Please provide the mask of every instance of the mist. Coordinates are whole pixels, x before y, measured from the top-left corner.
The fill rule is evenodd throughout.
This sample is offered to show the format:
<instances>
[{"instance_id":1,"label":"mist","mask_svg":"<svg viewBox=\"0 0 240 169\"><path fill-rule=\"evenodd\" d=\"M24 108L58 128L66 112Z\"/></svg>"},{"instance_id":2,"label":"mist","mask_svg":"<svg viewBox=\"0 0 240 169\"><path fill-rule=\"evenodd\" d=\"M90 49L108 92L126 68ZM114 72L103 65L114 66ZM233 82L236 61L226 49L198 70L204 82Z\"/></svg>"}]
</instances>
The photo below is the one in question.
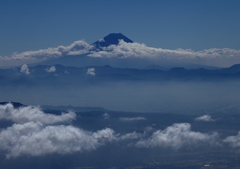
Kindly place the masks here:
<instances>
[{"instance_id":1,"label":"mist","mask_svg":"<svg viewBox=\"0 0 240 169\"><path fill-rule=\"evenodd\" d=\"M129 82L96 82L79 85L70 84L66 85L54 86L47 85L43 86L29 86L31 87L17 86L13 88L10 86L1 87L0 94L0 100L9 101L14 101L29 105L52 105L56 106L63 105L68 106L66 105L85 107L101 107L110 110L119 111L142 112L160 112L183 113L202 113L208 111L213 112L235 107L240 105L239 104L240 99L238 95L239 91L239 81L223 82L180 82L176 81L164 82L135 82L133 81Z\"/></svg>"}]
</instances>

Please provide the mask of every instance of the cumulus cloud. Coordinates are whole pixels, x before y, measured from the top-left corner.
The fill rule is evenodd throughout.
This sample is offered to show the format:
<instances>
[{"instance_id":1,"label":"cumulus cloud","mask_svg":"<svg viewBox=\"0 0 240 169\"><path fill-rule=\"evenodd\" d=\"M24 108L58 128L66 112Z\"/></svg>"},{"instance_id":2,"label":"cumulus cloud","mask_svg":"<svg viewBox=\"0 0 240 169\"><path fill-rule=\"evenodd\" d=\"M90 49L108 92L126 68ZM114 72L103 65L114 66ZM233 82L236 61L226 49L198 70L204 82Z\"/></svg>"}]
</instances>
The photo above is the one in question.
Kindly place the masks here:
<instances>
[{"instance_id":1,"label":"cumulus cloud","mask_svg":"<svg viewBox=\"0 0 240 169\"><path fill-rule=\"evenodd\" d=\"M86 75L87 74L93 76L95 76L95 68L88 68Z\"/></svg>"},{"instance_id":2,"label":"cumulus cloud","mask_svg":"<svg viewBox=\"0 0 240 169\"><path fill-rule=\"evenodd\" d=\"M54 123L62 123L74 120L76 116L72 111L61 115L56 115L44 113L39 107L28 106L16 108L10 103L4 105L0 105L0 119L11 120L16 123L0 131L0 150L5 153L7 158L15 158L23 155L32 156L40 156L52 153L63 154L67 154L94 150L111 142L121 142L126 143L127 142L128 146L145 147L169 147L174 149L178 149L186 146L197 145L200 143L215 143L218 137L217 133L208 134L204 133L196 132L190 130L190 124L186 123L175 124L166 128L165 130L158 130L154 132L151 127L146 128L144 132L142 133L133 132L124 134L116 134L114 130L110 128L107 128L92 132L70 125L59 124L57 125ZM139 120L147 120L142 117L135 117L133 118L122 118L128 121ZM228 140L233 140L234 137L225 138L225 142L231 142ZM109 116L106 112L103 116L107 117Z\"/></svg>"},{"instance_id":3,"label":"cumulus cloud","mask_svg":"<svg viewBox=\"0 0 240 169\"><path fill-rule=\"evenodd\" d=\"M75 119L76 115L75 113L70 111L67 113L63 113L60 115L59 116L51 114L47 114L42 111L39 107L29 106L17 108L13 108L15 107L10 103L9 103L5 105L0 105L0 119L10 120L17 123L34 122L39 122L43 124L50 124L66 122L71 121Z\"/></svg>"},{"instance_id":4,"label":"cumulus cloud","mask_svg":"<svg viewBox=\"0 0 240 169\"><path fill-rule=\"evenodd\" d=\"M146 120L146 118L144 117L134 117L130 118L126 117L123 117L119 119L122 121L128 122L133 121Z\"/></svg>"},{"instance_id":5,"label":"cumulus cloud","mask_svg":"<svg viewBox=\"0 0 240 169\"><path fill-rule=\"evenodd\" d=\"M203 121L207 122L211 121L215 121L216 120L212 119L210 115L205 115L195 118L196 121Z\"/></svg>"},{"instance_id":6,"label":"cumulus cloud","mask_svg":"<svg viewBox=\"0 0 240 169\"><path fill-rule=\"evenodd\" d=\"M31 73L30 72L27 65L26 64L22 65L22 66L20 71L25 74L27 75Z\"/></svg>"},{"instance_id":7,"label":"cumulus cloud","mask_svg":"<svg viewBox=\"0 0 240 169\"><path fill-rule=\"evenodd\" d=\"M137 148L138 147L151 147L149 148L156 147L171 148L175 150L177 150L181 148L185 148L193 146L197 146L201 144L202 143L216 143L216 141L218 137L218 133L214 133L210 134L197 132L191 131L191 125L187 123L178 123L171 126L170 126L163 130L158 130L152 134L151 138L141 140L136 143Z\"/></svg>"},{"instance_id":8,"label":"cumulus cloud","mask_svg":"<svg viewBox=\"0 0 240 169\"><path fill-rule=\"evenodd\" d=\"M229 136L223 140L223 142L228 144L232 147L237 148L235 147L240 147L240 130L236 136Z\"/></svg>"},{"instance_id":9,"label":"cumulus cloud","mask_svg":"<svg viewBox=\"0 0 240 169\"><path fill-rule=\"evenodd\" d=\"M0 149L7 152L7 158L12 158L24 155L38 156L47 154L51 153L66 154L93 150L104 144L107 141L111 141L114 137L114 132L110 129L107 128L96 132L90 132L71 126L72 125L66 126L62 125L54 126L44 126L40 123L32 122L21 124L15 124L0 132L0 143L1 141Z\"/></svg>"},{"instance_id":10,"label":"cumulus cloud","mask_svg":"<svg viewBox=\"0 0 240 169\"><path fill-rule=\"evenodd\" d=\"M51 68L46 69L46 72L50 72L48 73L55 72L56 71L56 67L54 66L49 67Z\"/></svg>"},{"instance_id":11,"label":"cumulus cloud","mask_svg":"<svg viewBox=\"0 0 240 169\"><path fill-rule=\"evenodd\" d=\"M114 140L117 140L117 136L113 130L109 128L99 130L95 132L91 132L75 127L71 125L52 125L52 124L61 122L65 122L69 121L74 120L76 116L75 113L71 112L60 115L47 114L40 110L39 107L27 106L26 107L14 108L12 104L10 103L4 105L0 105L0 119L13 120L11 121L17 122L11 126L1 130L0 135L0 150L6 153L7 158L11 158L16 157L23 155L38 156L47 154L51 153L66 154L93 150L105 144Z\"/></svg>"}]
</instances>

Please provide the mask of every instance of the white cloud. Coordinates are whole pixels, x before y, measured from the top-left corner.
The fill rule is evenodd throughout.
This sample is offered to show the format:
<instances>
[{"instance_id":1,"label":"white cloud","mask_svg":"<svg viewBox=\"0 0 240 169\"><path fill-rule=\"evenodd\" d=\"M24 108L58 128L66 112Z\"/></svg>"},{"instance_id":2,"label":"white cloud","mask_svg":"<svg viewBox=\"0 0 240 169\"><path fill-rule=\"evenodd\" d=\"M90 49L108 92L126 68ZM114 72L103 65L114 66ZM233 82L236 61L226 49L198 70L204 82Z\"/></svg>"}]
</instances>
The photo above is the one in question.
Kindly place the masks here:
<instances>
[{"instance_id":1,"label":"white cloud","mask_svg":"<svg viewBox=\"0 0 240 169\"><path fill-rule=\"evenodd\" d=\"M24 155L37 156L43 155L51 153L66 154L93 150L111 141L118 140L113 130L109 128L99 130L95 132L91 132L75 127L71 125L57 125L53 126L48 124L52 124L62 122L66 122L75 119L75 113L71 112L57 116L58 115L47 114L41 111L38 107L34 107L28 106L15 109L12 104L9 103L5 105L0 105L0 119L4 119L11 120L17 123L0 131L0 150L6 153L7 158L12 158Z\"/></svg>"},{"instance_id":2,"label":"white cloud","mask_svg":"<svg viewBox=\"0 0 240 169\"><path fill-rule=\"evenodd\" d=\"M0 56L0 60L6 61L11 60L42 60L50 58L54 58L71 55L78 55L88 53L90 49L94 48L83 40L79 40L72 43L71 45L67 46L59 46L55 48L51 48L43 49L35 51L28 51L20 53L13 53L12 56L8 57L7 56L3 57L4 56Z\"/></svg>"},{"instance_id":3,"label":"white cloud","mask_svg":"<svg viewBox=\"0 0 240 169\"><path fill-rule=\"evenodd\" d=\"M214 133L210 134L191 131L190 124L186 123L172 124L174 125L168 127L164 130L158 130L154 132L151 127L146 128L143 133L139 133L135 132L123 134L116 134L114 130L110 128L107 128L93 132L87 131L71 125L52 125L56 123L62 123L74 120L76 116L75 113L71 112L60 115L47 114L41 111L39 107L27 106L26 107L14 108L12 104L10 103L4 105L0 105L0 120L11 120L16 123L9 127L0 129L0 150L6 154L7 158L15 158L24 155L35 156L39 156L52 153L63 154L68 154L76 152L81 152L94 150L111 142L119 142L123 141L124 145L127 141L127 146L146 147L168 147L176 150L185 147L196 146L202 143L217 144L218 133ZM237 136L232 136L225 139L224 142L234 145L240 146L240 132ZM122 119L130 121L137 120L147 120L143 117L134 117L132 118L124 118ZM109 116L106 112L103 117Z\"/></svg>"},{"instance_id":4,"label":"white cloud","mask_svg":"<svg viewBox=\"0 0 240 169\"><path fill-rule=\"evenodd\" d=\"M240 50L225 48L220 49L216 48L208 49L202 51L198 51L196 52L190 49L174 49L176 50L165 49L159 48L149 47L144 44L136 43L138 42L130 43L126 43L125 41L121 40L120 40L118 45L112 45L107 47L103 47L103 51L91 51L91 55L90 53L89 56L94 57L118 57L122 58L135 57L141 58L170 59L190 59L209 58L207 59L216 58L233 58L240 57Z\"/></svg>"},{"instance_id":5,"label":"white cloud","mask_svg":"<svg viewBox=\"0 0 240 169\"><path fill-rule=\"evenodd\" d=\"M0 105L0 119L4 119L14 121L12 122L20 123L31 122L31 121L35 122L39 122L43 124L50 124L66 122L71 121L75 119L76 115L75 113L70 111L67 113L63 113L60 115L59 116L51 114L47 114L42 111L41 111L39 107L27 106L26 107L14 108L12 104L10 103L9 103L5 105Z\"/></svg>"},{"instance_id":6,"label":"white cloud","mask_svg":"<svg viewBox=\"0 0 240 169\"><path fill-rule=\"evenodd\" d=\"M144 117L136 117L130 118L126 117L122 117L122 118L119 119L126 122L134 121L145 120L147 119Z\"/></svg>"},{"instance_id":7,"label":"white cloud","mask_svg":"<svg viewBox=\"0 0 240 169\"><path fill-rule=\"evenodd\" d=\"M110 116L106 111L103 115L103 118L108 119Z\"/></svg>"},{"instance_id":8,"label":"white cloud","mask_svg":"<svg viewBox=\"0 0 240 169\"><path fill-rule=\"evenodd\" d=\"M170 126L163 130L159 130L155 132L154 132L150 138L141 140L136 143L137 148L138 147L168 147L177 150L181 148L189 147L193 146L197 146L202 143L216 143L216 141L218 137L218 133L207 134L205 133L195 132L190 130L191 125L187 123L178 123L171 126Z\"/></svg>"},{"instance_id":9,"label":"white cloud","mask_svg":"<svg viewBox=\"0 0 240 169\"><path fill-rule=\"evenodd\" d=\"M39 156L51 153L66 154L93 150L104 144L107 141L111 141L114 137L114 132L110 129L107 128L96 132L90 132L71 126L57 125L59 126L43 126L41 123L29 122L22 124L15 124L0 132L0 143L1 141L0 149L7 152L7 157L10 158L17 157L23 155Z\"/></svg>"},{"instance_id":10,"label":"white cloud","mask_svg":"<svg viewBox=\"0 0 240 169\"><path fill-rule=\"evenodd\" d=\"M195 118L196 121L203 121L207 122L211 121L215 121L216 120L212 119L210 115L205 115Z\"/></svg>"},{"instance_id":11,"label":"white cloud","mask_svg":"<svg viewBox=\"0 0 240 169\"><path fill-rule=\"evenodd\" d=\"M52 66L48 69L45 70L50 73L52 72L55 72L56 71L56 67L54 66Z\"/></svg>"},{"instance_id":12,"label":"white cloud","mask_svg":"<svg viewBox=\"0 0 240 169\"><path fill-rule=\"evenodd\" d=\"M21 72L26 74L26 75L30 74L30 72L27 65L25 64L23 65L22 66L20 72L21 70Z\"/></svg>"},{"instance_id":13,"label":"white cloud","mask_svg":"<svg viewBox=\"0 0 240 169\"><path fill-rule=\"evenodd\" d=\"M88 68L87 73L86 74L94 76L96 75L95 72L95 68Z\"/></svg>"},{"instance_id":14,"label":"white cloud","mask_svg":"<svg viewBox=\"0 0 240 169\"><path fill-rule=\"evenodd\" d=\"M234 64L239 63L240 59L240 50L233 49L227 48L217 48L207 49L200 51L194 51L190 49L175 49L175 50L159 48L149 47L144 44L138 43L137 42L131 43L127 43L121 39L118 45L112 45L107 47L103 47L100 51L98 50L94 51L94 46L91 45L84 41L80 40L74 42L68 46L59 46L55 48L51 48L43 49L35 51L28 51L20 53L13 53L10 57L4 56L0 56L0 60L3 67L5 63L9 64L18 63L32 63L44 60L51 58L57 58L65 56L86 54L90 57L105 58L118 58L122 59L131 58L139 58L157 61L167 60L168 61L189 61L195 63L207 64L208 63L217 66L228 66Z\"/></svg>"},{"instance_id":15,"label":"white cloud","mask_svg":"<svg viewBox=\"0 0 240 169\"><path fill-rule=\"evenodd\" d=\"M228 144L232 147L237 148L235 147L240 147L240 132L237 132L239 133L235 136L229 136L223 140L223 142Z\"/></svg>"}]
</instances>

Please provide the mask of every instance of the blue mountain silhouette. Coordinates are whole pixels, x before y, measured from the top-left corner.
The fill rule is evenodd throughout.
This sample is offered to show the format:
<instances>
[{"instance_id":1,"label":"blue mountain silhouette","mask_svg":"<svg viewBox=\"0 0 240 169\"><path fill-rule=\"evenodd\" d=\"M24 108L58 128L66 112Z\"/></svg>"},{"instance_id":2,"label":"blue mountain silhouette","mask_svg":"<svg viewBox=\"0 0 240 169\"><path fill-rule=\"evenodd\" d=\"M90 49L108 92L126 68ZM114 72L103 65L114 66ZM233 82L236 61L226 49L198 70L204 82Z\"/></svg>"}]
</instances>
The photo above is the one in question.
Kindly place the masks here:
<instances>
[{"instance_id":1,"label":"blue mountain silhouette","mask_svg":"<svg viewBox=\"0 0 240 169\"><path fill-rule=\"evenodd\" d=\"M117 45L119 44L119 40L122 40L128 43L132 43L133 41L122 34L120 33L112 33L108 35L104 37L104 38L97 41L91 44L94 45L96 49L101 49L103 47L107 47L111 45Z\"/></svg>"}]
</instances>

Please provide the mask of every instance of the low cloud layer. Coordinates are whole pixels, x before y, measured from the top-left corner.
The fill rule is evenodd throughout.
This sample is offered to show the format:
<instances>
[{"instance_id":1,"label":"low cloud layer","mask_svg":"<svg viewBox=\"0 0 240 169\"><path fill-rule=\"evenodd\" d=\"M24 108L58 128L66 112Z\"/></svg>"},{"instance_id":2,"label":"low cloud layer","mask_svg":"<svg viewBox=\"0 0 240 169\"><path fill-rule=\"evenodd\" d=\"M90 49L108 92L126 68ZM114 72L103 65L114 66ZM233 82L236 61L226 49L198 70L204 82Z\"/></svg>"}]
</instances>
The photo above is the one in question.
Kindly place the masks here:
<instances>
[{"instance_id":1,"label":"low cloud layer","mask_svg":"<svg viewBox=\"0 0 240 169\"><path fill-rule=\"evenodd\" d=\"M106 146L111 143L122 143L117 145L127 147L131 146L137 148L170 148L174 150L189 148L195 148L202 145L213 146L218 146L227 145L231 147L240 147L240 132L235 136L230 136L222 140L220 138L218 132L208 133L204 133L193 131L192 132L190 123L176 123L162 130L157 130L150 127L145 128L141 133L135 131L127 133L116 133L112 128L106 128L95 131L88 131L65 123L75 119L76 115L72 111L61 115L56 115L45 113L38 107L28 106L18 108L14 108L12 104L9 103L5 105L0 105L0 120L10 120L16 122L11 126L1 129L0 134L0 151L5 154L7 158L15 158L21 156L42 156L48 154L69 154L79 152L92 151L102 146ZM136 117L132 118L125 118L131 121L136 119L146 120L142 117ZM106 112L103 117L110 117Z\"/></svg>"},{"instance_id":2,"label":"low cloud layer","mask_svg":"<svg viewBox=\"0 0 240 169\"><path fill-rule=\"evenodd\" d=\"M61 46L54 48L43 49L35 51L28 51L20 53L15 53L10 56L0 56L0 60L2 63L5 62L10 65L12 61L12 63L31 63L46 60L52 58L57 58L65 56L74 56L83 54L87 54L87 56L95 58L116 58L121 59L134 58L145 59L154 61L153 63L164 60L171 61L186 61L194 63L207 64L212 64L216 66L227 66L231 65L240 61L240 50L227 48L217 48L207 49L200 51L194 51L190 49L174 49L176 50L149 47L144 44L138 43L137 42L131 43L127 43L122 40L120 40L118 45L111 45L107 47L103 47L102 50L94 50L94 46L91 45L84 41L80 40L75 42L68 46Z\"/></svg>"}]
</instances>

